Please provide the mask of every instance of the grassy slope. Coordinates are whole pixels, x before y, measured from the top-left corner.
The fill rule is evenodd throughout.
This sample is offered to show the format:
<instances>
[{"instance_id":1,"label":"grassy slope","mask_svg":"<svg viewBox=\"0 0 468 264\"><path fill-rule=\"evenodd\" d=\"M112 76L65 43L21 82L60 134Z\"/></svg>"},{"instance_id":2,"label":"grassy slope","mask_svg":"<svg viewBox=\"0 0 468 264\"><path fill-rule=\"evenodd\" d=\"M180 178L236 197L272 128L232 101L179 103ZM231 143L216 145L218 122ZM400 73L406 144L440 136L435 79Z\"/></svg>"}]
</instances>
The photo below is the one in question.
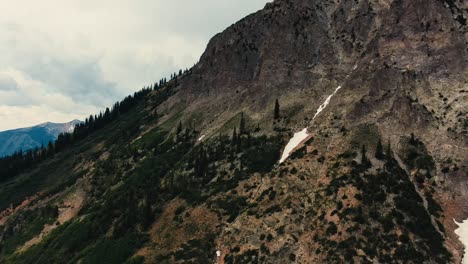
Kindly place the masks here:
<instances>
[{"instance_id":1,"label":"grassy slope","mask_svg":"<svg viewBox=\"0 0 468 264\"><path fill-rule=\"evenodd\" d=\"M10 206L16 207L29 197L31 206L45 199L61 192L74 185L77 179L87 175L93 175L92 171L102 154L112 149L119 149L126 145L139 132L138 128L141 124L150 122L146 117L145 102L141 101L136 107L115 121L81 141L77 142L69 148L57 154L52 158L40 164L36 168L0 185L0 209L3 210ZM29 212L37 217L40 213L26 207L26 210L18 210L6 223L6 231L10 225L17 225L21 231L4 236L0 244L0 260L12 253L11 248L20 247L23 243L39 233L46 222L27 218L23 221L23 214ZM69 224L65 224L53 232L50 237L57 236Z\"/></svg>"},{"instance_id":2,"label":"grassy slope","mask_svg":"<svg viewBox=\"0 0 468 264\"><path fill-rule=\"evenodd\" d=\"M283 220L279 221L278 232L270 243L263 243L259 232L245 235L249 225L274 223L278 215L282 217L297 217L306 212L302 205L291 205L280 197L300 195L319 190L310 202L318 205L310 221L316 231L314 240L317 258L322 257L332 258L338 261L342 255L363 254L352 250L357 242L343 235L332 236L345 228L354 228L362 238L359 242L365 256L378 257L383 261L391 257L388 253L389 248L397 250L401 259L423 258L431 259L429 250L438 251L440 258L448 256L440 243L443 238L438 238L435 244L429 243L427 237L435 234L430 223L425 220L426 234L414 229L418 218L428 219L405 173L399 169L386 173L368 172L358 166L349 158L331 157L323 150L318 155L306 151L293 157L292 166L288 165L272 170L282 147L281 137L275 138L261 137L262 131L254 136L243 135L241 144L223 136L210 139L202 144L195 143L199 135L194 130L180 136L177 141L171 133L183 116L180 112L153 128L158 119L149 115L142 100L137 107L114 122L34 170L0 186L0 197L4 197L2 209L12 203L19 203L26 197L40 192L51 195L71 186L77 178L86 175L89 201L76 218L58 227L40 243L22 254L14 254L11 249L19 246L33 236L48 219L40 222L25 220L22 225L25 235L14 235L2 242L1 262L14 263L75 263L81 259L84 263L96 263L101 260L107 263L139 262L142 258L131 258L138 249L145 248L151 253L143 254L149 262L167 263L190 261L206 262L211 260L215 245L215 238L220 232L220 226L230 226L237 221L246 219L239 231L224 235L225 243L231 243L233 250L226 259L243 261L254 258L289 261L297 256L292 254L293 247L283 249L288 253L270 251L275 241L287 236ZM348 152L359 151L362 142L374 149L379 132L373 127L365 127L350 132L354 137L345 139L350 143ZM361 200L367 194L376 195L364 200L382 202L376 213L374 202L356 201L356 206L344 208L339 204L339 190L344 188L351 192L361 192ZM404 232L404 236L391 233L381 236L382 246L366 239L367 233L387 229L388 225ZM392 215L392 209L401 196L416 200L414 209L399 205L400 214ZM309 185L300 178L315 177L326 167L331 175ZM396 239L405 240L407 235L417 242L410 247L401 247L390 242ZM240 119L236 116L222 126L224 134L230 134ZM244 243L235 239L248 236L254 237L248 250L235 248ZM317 136L313 146L322 145L325 149L331 138ZM305 190L283 192L280 187L298 184ZM197 168L202 167L204 158L208 160L203 176L198 176ZM261 207L261 195L267 197L272 203ZM200 215L207 216L207 222L199 222ZM265 196L257 191L268 186ZM336 214L343 220L339 222L332 219ZM272 185L263 187L263 178ZM361 217L377 218L366 222ZM390 183L396 191L386 190ZM283 214L284 206L291 207ZM143 129L152 128L142 135ZM307 175L306 170L314 173ZM421 214L412 216L416 211ZM10 250L5 251L5 244ZM173 202L180 199L182 203Z\"/></svg>"}]
</instances>

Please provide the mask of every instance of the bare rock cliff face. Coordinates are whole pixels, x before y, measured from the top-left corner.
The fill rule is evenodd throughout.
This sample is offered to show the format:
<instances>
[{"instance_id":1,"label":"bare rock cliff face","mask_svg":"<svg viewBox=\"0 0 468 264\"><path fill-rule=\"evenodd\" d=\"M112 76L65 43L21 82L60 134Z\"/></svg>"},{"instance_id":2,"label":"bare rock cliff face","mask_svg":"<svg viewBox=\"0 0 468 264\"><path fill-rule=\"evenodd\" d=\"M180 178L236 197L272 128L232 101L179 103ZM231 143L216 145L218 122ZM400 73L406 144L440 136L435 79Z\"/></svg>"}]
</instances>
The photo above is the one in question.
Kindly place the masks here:
<instances>
[{"instance_id":1,"label":"bare rock cliff face","mask_svg":"<svg viewBox=\"0 0 468 264\"><path fill-rule=\"evenodd\" d=\"M216 36L211 40L199 63L192 70L192 75L181 84L179 94L169 105L182 102L189 106L190 111L197 110L201 112L233 112L243 108L256 112L267 111L274 99L284 97L284 104L303 105L304 111L316 109L318 103L344 81L353 82L377 93L386 89L365 83L375 76L381 79L401 74L395 82L386 82L384 86L393 86L401 78L426 80L424 93L438 95L438 90L429 87L434 84L444 90L449 86L451 94L463 90L466 80L467 48L466 4L454 1L411 1L407 0L393 1L297 1L275 1L267 5L265 9L247 17ZM403 84L405 92L418 93L409 85ZM356 73L349 77L354 66L358 66Z\"/></svg>"},{"instance_id":2,"label":"bare rock cliff face","mask_svg":"<svg viewBox=\"0 0 468 264\"><path fill-rule=\"evenodd\" d=\"M209 136L218 133L224 122L244 111L253 122L268 130L275 129L271 122L274 100L279 97L286 120L283 125L293 133L306 126L315 135L322 135L328 139L320 145L336 155L351 139L340 135L342 129L357 131L363 126L374 125L381 139L388 142L404 160L407 139L412 132L418 137L435 163L431 180L416 188L420 195L432 193L436 201L442 205L444 212L437 219L445 228L446 246L453 255L455 263L461 259L462 246L453 231L456 227L452 219L460 221L468 217L468 181L467 174L468 158L467 116L468 78L468 11L466 2L446 0L364 0L346 1L278 0L266 5L265 9L247 17L213 38L190 76L183 81L176 95L162 108L169 117L175 109L186 114L188 123L195 112L203 115L202 122L195 122L197 127ZM340 84L342 88L333 99L329 108L314 121L310 121L317 108ZM405 168L414 183L422 172L415 168Z\"/></svg>"}]
</instances>

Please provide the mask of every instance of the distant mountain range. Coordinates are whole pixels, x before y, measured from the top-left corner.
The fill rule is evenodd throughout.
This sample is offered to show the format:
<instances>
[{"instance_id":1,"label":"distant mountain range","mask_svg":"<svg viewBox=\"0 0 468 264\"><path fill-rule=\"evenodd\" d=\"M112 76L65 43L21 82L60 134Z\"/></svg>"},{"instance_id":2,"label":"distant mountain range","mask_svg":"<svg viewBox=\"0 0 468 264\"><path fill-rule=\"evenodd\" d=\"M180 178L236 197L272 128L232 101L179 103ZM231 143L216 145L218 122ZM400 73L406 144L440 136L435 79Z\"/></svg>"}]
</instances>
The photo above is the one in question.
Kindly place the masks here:
<instances>
[{"instance_id":1,"label":"distant mountain range","mask_svg":"<svg viewBox=\"0 0 468 264\"><path fill-rule=\"evenodd\" d=\"M42 145L46 146L50 142L56 140L59 134L65 132L72 132L76 124L78 124L82 121L74 120L67 123L53 123L49 122L26 128L22 128L0 132L0 157L9 155L20 150L28 150Z\"/></svg>"}]
</instances>

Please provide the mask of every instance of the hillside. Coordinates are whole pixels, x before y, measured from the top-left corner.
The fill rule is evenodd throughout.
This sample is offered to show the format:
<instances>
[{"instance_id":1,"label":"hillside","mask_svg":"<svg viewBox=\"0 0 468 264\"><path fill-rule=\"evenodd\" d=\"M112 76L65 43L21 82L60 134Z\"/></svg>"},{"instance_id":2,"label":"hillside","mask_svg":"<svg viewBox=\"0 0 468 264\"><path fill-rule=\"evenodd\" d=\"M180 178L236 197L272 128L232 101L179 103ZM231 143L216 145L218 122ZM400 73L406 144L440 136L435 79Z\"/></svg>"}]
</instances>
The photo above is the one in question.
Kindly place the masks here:
<instances>
[{"instance_id":1,"label":"hillside","mask_svg":"<svg viewBox=\"0 0 468 264\"><path fill-rule=\"evenodd\" d=\"M99 127L88 121L80 128L85 132L72 134L70 143L37 164L0 184L0 262L5 263L461 263L464 246L456 234L457 224L468 218L467 160L468 34L467 28L468 6L463 1L429 0L358 0L354 1L276 0L257 13L248 16L213 38L198 63L191 69L136 96L125 112L112 109L110 118Z\"/></svg>"},{"instance_id":2,"label":"hillside","mask_svg":"<svg viewBox=\"0 0 468 264\"><path fill-rule=\"evenodd\" d=\"M68 132L72 132L76 124L78 124L82 121L74 120L67 123L46 123L31 127L4 131L0 132L0 157L10 155L18 151L25 151L43 146L47 146L49 142L52 142L56 140L59 134Z\"/></svg>"}]
</instances>

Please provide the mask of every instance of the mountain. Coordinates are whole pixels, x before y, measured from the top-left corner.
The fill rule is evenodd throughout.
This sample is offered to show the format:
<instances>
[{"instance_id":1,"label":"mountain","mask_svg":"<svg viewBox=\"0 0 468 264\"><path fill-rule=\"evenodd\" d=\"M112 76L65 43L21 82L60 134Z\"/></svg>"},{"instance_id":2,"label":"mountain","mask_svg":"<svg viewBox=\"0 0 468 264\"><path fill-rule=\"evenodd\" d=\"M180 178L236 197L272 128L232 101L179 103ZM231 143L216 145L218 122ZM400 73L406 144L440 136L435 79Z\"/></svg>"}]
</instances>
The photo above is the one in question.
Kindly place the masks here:
<instances>
[{"instance_id":1,"label":"mountain","mask_svg":"<svg viewBox=\"0 0 468 264\"><path fill-rule=\"evenodd\" d=\"M0 262L15 263L461 263L467 234L457 224L468 218L467 136L468 58L467 4L462 1L436 0L358 0L352 1L276 0L217 35L210 41L199 62L192 68L118 103L98 121L88 120L59 148L30 167L15 170L13 175L0 176Z\"/></svg>"},{"instance_id":2,"label":"mountain","mask_svg":"<svg viewBox=\"0 0 468 264\"><path fill-rule=\"evenodd\" d=\"M38 147L45 146L50 142L55 141L60 133L69 132L73 132L74 126L82 122L78 120L74 120L67 123L52 123L48 122L36 126L11 130L0 132L0 157L10 155L17 151L23 150L24 151Z\"/></svg>"}]
</instances>

